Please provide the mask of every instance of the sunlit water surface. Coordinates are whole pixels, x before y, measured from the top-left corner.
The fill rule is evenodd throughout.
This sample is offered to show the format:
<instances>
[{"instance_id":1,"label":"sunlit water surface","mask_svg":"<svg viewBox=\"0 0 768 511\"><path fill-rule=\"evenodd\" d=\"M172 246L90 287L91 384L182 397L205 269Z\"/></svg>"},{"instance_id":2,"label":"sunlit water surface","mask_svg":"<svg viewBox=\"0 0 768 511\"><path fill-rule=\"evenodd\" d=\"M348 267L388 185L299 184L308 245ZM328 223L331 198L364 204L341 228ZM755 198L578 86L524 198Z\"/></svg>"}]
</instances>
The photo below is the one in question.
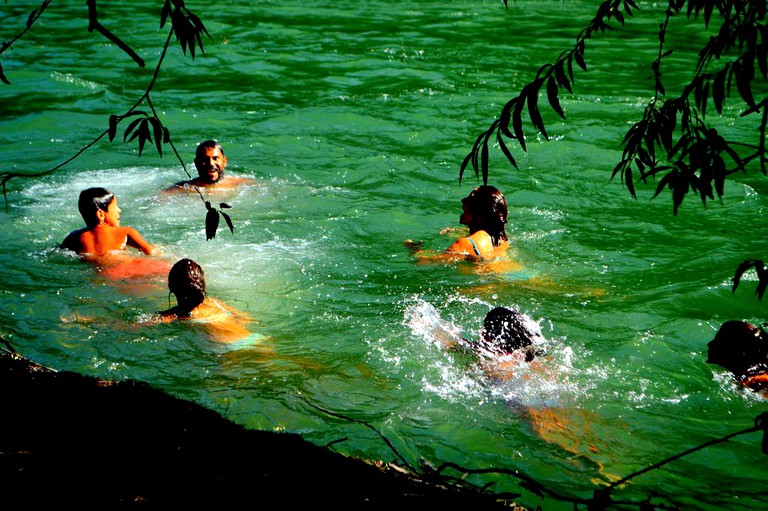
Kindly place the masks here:
<instances>
[{"instance_id":1,"label":"sunlit water surface","mask_svg":"<svg viewBox=\"0 0 768 511\"><path fill-rule=\"evenodd\" d=\"M403 245L405 238L423 240L426 248L442 251L452 240L437 231L459 225L460 201L478 182L470 171L459 184L458 166L476 138L541 64L552 61L591 19L597 1L516 1L505 11L500 1L229 2L214 11L193 0L186 4L201 16L211 36L194 60L172 47L151 97L191 173L194 146L206 137L220 139L230 160L229 172L253 178L251 186L207 196L213 203L227 202L236 228L205 241L203 200L194 194L161 197L157 191L187 176L167 145L161 158L149 145L139 157L135 144L122 144L123 123L113 144L103 140L68 165L42 178L11 180L0 233L1 336L25 356L56 369L115 379L133 378L204 405L249 428L288 431L346 454L420 466L453 462L466 468L516 469L562 494L589 498L601 485L708 441L750 427L766 401L736 388L724 371L706 363L706 343L725 319L764 320L764 310L749 279L733 294L731 276L741 260L768 257L768 241L763 234L766 180L756 169L727 185L724 201L706 204L691 194L674 217L669 194L650 200L656 185L640 186L637 201L609 174L620 156L622 136L651 94L648 66L656 51L654 38L660 6L639 1L646 14L588 45L589 73L577 72L575 93L561 98L569 121L561 122L542 104L552 139L549 143L529 130L529 153L517 151L520 171L509 168L500 152L492 154L491 183L503 190L510 206L509 238L525 271L498 274L468 265L417 265ZM88 29L84 2L53 4L39 25L1 57L12 86L4 86L0 131L1 171L38 172L66 160L106 128L108 115L124 113L147 87L166 33L157 29L159 2L99 3L102 22L138 49L148 68L138 69L126 55ZM252 315L259 345L234 349L216 343L191 324L152 324L153 313L170 304L163 278L138 284L112 281L56 246L69 231L83 225L76 206L78 191L91 186L111 187L123 208L122 224L135 227L171 261L190 256L205 268L209 294ZM656 491L688 509L765 509L768 468L756 433L696 453L638 477L613 494L621 500L643 500ZM545 372L521 370L504 383L488 380L469 357L440 349L435 338L436 328L472 339L490 306L517 307L540 323L546 339ZM571 510L573 506L526 492L510 475L488 475L466 479L499 492L522 493L521 504ZM10 2L0 8L6 26L22 27L31 8ZM679 23L678 38L693 48L705 34ZM666 72L671 81L689 76L683 55ZM729 110L719 123L728 130L739 112ZM395 452L364 422L389 440Z\"/></svg>"}]
</instances>

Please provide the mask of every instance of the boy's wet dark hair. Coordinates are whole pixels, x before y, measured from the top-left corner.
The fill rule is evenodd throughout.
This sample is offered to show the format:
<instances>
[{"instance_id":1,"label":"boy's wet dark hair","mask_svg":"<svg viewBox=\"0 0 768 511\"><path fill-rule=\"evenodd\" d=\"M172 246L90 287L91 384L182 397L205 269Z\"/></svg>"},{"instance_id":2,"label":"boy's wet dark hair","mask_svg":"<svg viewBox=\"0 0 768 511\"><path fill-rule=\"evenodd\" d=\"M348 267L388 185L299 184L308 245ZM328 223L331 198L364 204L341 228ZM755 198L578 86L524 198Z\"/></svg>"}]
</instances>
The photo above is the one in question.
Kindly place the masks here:
<instances>
[{"instance_id":1,"label":"boy's wet dark hair","mask_svg":"<svg viewBox=\"0 0 768 511\"><path fill-rule=\"evenodd\" d=\"M505 307L497 307L488 312L484 320L481 342L486 349L497 352L510 352L521 349L526 349L526 361L532 361L536 354L533 348L533 339L540 335L532 331L526 323L526 317L521 313Z\"/></svg>"},{"instance_id":2,"label":"boy's wet dark hair","mask_svg":"<svg viewBox=\"0 0 768 511\"><path fill-rule=\"evenodd\" d=\"M168 285L169 291L175 295L178 303L178 308L188 314L196 307L202 303L206 295L204 272L201 266L193 260L185 258L180 260L173 265L168 276Z\"/></svg>"},{"instance_id":3,"label":"boy's wet dark hair","mask_svg":"<svg viewBox=\"0 0 768 511\"><path fill-rule=\"evenodd\" d=\"M111 191L105 188L97 187L93 187L81 191L78 202L78 209L87 227L91 228L96 226L99 222L96 214L98 210L107 211L109 206L115 197Z\"/></svg>"}]
</instances>

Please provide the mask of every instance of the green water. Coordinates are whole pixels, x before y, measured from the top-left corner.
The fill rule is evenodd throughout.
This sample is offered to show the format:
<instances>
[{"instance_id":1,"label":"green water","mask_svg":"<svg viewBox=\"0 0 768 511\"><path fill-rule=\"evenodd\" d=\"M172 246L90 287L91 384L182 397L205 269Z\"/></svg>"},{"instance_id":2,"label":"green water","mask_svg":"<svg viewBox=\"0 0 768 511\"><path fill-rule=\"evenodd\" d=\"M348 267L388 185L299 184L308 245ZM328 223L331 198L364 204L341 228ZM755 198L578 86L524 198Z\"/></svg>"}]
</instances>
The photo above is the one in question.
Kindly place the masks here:
<instances>
[{"instance_id":1,"label":"green water","mask_svg":"<svg viewBox=\"0 0 768 511\"><path fill-rule=\"evenodd\" d=\"M543 62L551 62L592 18L597 1L516 1L505 11L500 1L223 2L215 10L191 0L186 5L202 17L211 36L193 61L176 47L168 53L152 98L191 172L194 146L204 138L219 138L229 158L229 172L253 178L254 184L210 197L231 204L235 230L205 241L202 200L192 195L165 197L156 192L186 175L167 147L161 158L149 147L139 158L135 145L101 141L67 166L42 178L10 181L0 237L0 334L25 356L54 368L103 377L138 379L211 408L246 427L293 432L346 454L397 462L397 456L363 421L378 430L412 466L453 462L468 468L516 469L560 493L585 498L613 476L624 476L704 442L750 427L766 401L736 388L721 370L706 363L706 343L725 319L765 320L765 306L756 299L749 279L733 294L730 279L741 260L768 257L768 241L762 236L767 180L755 169L727 184L724 201L703 205L690 195L675 217L669 195L650 200L656 186L640 187L637 201L609 174L621 155L620 140L651 94L647 65L655 54L654 37L660 8L646 1L632 26L588 44L589 73L577 73L575 94L562 98L568 122L548 116L549 143L531 133L528 153L518 155L519 172L493 154L490 182L505 192L510 208L509 236L526 271L512 274L481 273L466 265L417 265L401 243L420 238L428 249L442 250L452 241L437 231L459 225L460 201L477 183L472 173L458 184L458 166L478 135ZM161 2L99 3L102 23L126 39L148 63L144 70L87 27L85 3L55 2L33 30L1 59L11 85L0 88L0 171L39 172L65 161L107 127L107 116L125 112L146 88L167 32L156 27ZM162 280L140 287L110 283L86 264L53 248L82 221L75 205L80 189L106 185L119 197L124 225L134 226L170 259L192 257L206 269L209 294L251 314L273 355L254 349L227 350L190 325L147 323L153 312L169 306ZM686 509L765 509L767 465L756 433L699 452L640 476L613 494L617 499L639 501L658 491ZM503 384L486 381L468 361L434 345L430 326L439 323L471 338L489 307L515 306L540 322L547 341L549 377L522 374ZM530 420L509 408L512 401L534 408L562 406L575 453L537 435ZM526 492L512 476L490 475L467 480L521 495L520 503L549 510L574 506ZM685 56L706 34L679 22L679 76L668 70L672 82L688 77ZM22 25L36 2L2 4L4 39ZM718 123L728 128L739 112L728 111ZM550 286L528 281L532 275L551 280Z\"/></svg>"}]
</instances>

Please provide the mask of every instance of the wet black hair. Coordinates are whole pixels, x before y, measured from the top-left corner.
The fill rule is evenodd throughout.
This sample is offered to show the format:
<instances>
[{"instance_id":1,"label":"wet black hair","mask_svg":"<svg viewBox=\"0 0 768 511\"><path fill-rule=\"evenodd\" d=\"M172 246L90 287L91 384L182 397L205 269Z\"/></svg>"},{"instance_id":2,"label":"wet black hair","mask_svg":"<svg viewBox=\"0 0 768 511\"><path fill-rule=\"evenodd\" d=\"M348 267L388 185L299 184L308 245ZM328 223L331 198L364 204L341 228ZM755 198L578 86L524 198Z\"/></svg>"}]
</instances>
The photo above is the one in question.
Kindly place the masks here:
<instances>
[{"instance_id":1,"label":"wet black hair","mask_svg":"<svg viewBox=\"0 0 768 511\"><path fill-rule=\"evenodd\" d=\"M195 154L197 158L204 156L207 149L218 149L222 155L225 155L224 151L221 144L217 140L209 139L198 144Z\"/></svg>"},{"instance_id":2,"label":"wet black hair","mask_svg":"<svg viewBox=\"0 0 768 511\"><path fill-rule=\"evenodd\" d=\"M98 210L107 211L111 203L115 197L114 193L105 188L99 187L91 187L80 192L78 203L78 209L83 219L88 227L93 227L99 224L98 219L96 214Z\"/></svg>"},{"instance_id":3,"label":"wet black hair","mask_svg":"<svg viewBox=\"0 0 768 511\"><path fill-rule=\"evenodd\" d=\"M205 300L206 290L204 272L201 266L193 260L185 258L180 260L174 264L169 272L168 279L168 285L169 291L175 295L178 303L178 308L188 315L196 307Z\"/></svg>"},{"instance_id":4,"label":"wet black hair","mask_svg":"<svg viewBox=\"0 0 768 511\"><path fill-rule=\"evenodd\" d=\"M481 340L483 347L491 351L508 353L520 349L526 349L526 361L532 361L536 354L533 348L533 338L539 335L532 331L526 323L527 317L520 312L504 307L496 307L487 313L484 319Z\"/></svg>"},{"instance_id":5,"label":"wet black hair","mask_svg":"<svg viewBox=\"0 0 768 511\"><path fill-rule=\"evenodd\" d=\"M473 190L469 195L461 200L472 214L481 218L484 220L483 229L491 236L494 246L498 247L502 241L508 241L508 237L505 230L505 225L508 220L508 207L504 196L500 190L490 185L483 185Z\"/></svg>"}]
</instances>

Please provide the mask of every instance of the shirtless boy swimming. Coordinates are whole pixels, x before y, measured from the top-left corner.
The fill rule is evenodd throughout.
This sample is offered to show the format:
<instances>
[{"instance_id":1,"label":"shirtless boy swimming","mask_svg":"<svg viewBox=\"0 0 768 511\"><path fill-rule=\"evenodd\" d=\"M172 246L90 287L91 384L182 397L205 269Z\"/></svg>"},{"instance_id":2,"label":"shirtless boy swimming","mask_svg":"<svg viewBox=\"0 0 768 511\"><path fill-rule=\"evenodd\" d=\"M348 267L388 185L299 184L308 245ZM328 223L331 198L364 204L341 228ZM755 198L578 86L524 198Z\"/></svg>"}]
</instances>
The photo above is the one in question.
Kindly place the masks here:
<instances>
[{"instance_id":1,"label":"shirtless boy swimming","mask_svg":"<svg viewBox=\"0 0 768 511\"><path fill-rule=\"evenodd\" d=\"M128 245L148 255L156 254L156 249L143 238L135 228L120 225L120 218L121 210L118 205L115 195L110 191L104 188L97 187L84 190L79 195L78 208L87 226L68 233L61 246L89 258L98 258L111 252L124 250Z\"/></svg>"}]
</instances>

